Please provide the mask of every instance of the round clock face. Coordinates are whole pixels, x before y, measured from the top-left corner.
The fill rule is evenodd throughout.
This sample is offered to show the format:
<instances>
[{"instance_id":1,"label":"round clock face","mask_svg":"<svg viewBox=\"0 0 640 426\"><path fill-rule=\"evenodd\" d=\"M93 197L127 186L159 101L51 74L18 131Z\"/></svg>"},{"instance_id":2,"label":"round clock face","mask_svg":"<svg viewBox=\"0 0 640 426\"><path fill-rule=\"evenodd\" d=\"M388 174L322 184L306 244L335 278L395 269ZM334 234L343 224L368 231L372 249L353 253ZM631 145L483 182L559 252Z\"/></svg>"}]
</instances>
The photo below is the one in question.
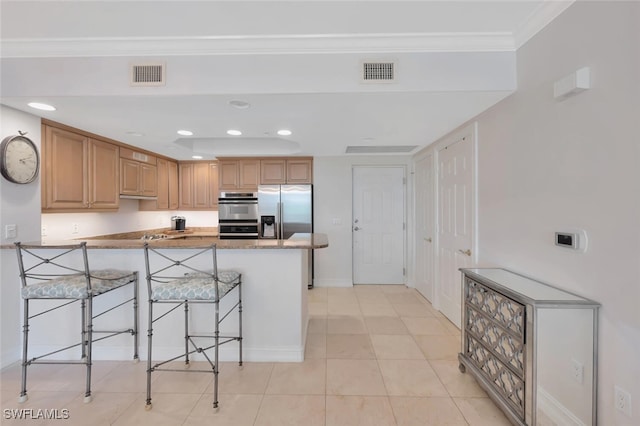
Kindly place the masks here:
<instances>
[{"instance_id":1,"label":"round clock face","mask_svg":"<svg viewBox=\"0 0 640 426\"><path fill-rule=\"evenodd\" d=\"M8 180L15 183L22 184L30 183L37 177L39 166L39 155L35 144L28 138L21 135L19 136L10 136L4 139L0 146L0 170L3 176Z\"/></svg>"}]
</instances>

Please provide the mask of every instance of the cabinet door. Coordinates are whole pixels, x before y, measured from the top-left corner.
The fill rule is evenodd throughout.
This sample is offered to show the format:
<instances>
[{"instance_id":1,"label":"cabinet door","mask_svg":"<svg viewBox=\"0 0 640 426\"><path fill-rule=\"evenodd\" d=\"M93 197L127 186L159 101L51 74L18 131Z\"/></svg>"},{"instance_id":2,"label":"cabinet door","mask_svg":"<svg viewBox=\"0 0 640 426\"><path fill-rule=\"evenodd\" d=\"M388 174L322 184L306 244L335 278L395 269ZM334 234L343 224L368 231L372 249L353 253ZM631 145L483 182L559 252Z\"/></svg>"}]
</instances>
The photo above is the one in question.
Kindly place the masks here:
<instances>
[{"instance_id":1,"label":"cabinet door","mask_svg":"<svg viewBox=\"0 0 640 426\"><path fill-rule=\"evenodd\" d=\"M193 190L192 186L193 180L193 164L189 163L190 164L179 164L179 208L182 209L193 208Z\"/></svg>"},{"instance_id":2,"label":"cabinet door","mask_svg":"<svg viewBox=\"0 0 640 426\"><path fill-rule=\"evenodd\" d=\"M257 160L241 160L239 163L239 183L238 187L244 189L256 189L260 183L260 161L256 159Z\"/></svg>"},{"instance_id":3,"label":"cabinet door","mask_svg":"<svg viewBox=\"0 0 640 426\"><path fill-rule=\"evenodd\" d=\"M172 210L178 209L179 203L179 187L178 168L178 164L172 161L168 161L168 208Z\"/></svg>"},{"instance_id":4,"label":"cabinet door","mask_svg":"<svg viewBox=\"0 0 640 426\"><path fill-rule=\"evenodd\" d=\"M157 192L156 209L169 209L169 178L168 161L163 159L157 158L157 180L158 184L157 188Z\"/></svg>"},{"instance_id":5,"label":"cabinet door","mask_svg":"<svg viewBox=\"0 0 640 426\"><path fill-rule=\"evenodd\" d=\"M312 183L313 177L312 163L312 159L288 159L286 162L286 183L291 184L308 184Z\"/></svg>"},{"instance_id":6,"label":"cabinet door","mask_svg":"<svg viewBox=\"0 0 640 426\"><path fill-rule=\"evenodd\" d=\"M209 199L210 203L210 207L217 208L218 204L219 190L219 178L218 163L209 163L209 192L210 194Z\"/></svg>"},{"instance_id":7,"label":"cabinet door","mask_svg":"<svg viewBox=\"0 0 640 426\"><path fill-rule=\"evenodd\" d=\"M120 161L120 193L124 195L138 195L140 186L140 164L138 161L121 158Z\"/></svg>"},{"instance_id":8,"label":"cabinet door","mask_svg":"<svg viewBox=\"0 0 640 426\"><path fill-rule=\"evenodd\" d=\"M260 182L262 184L286 184L286 160L282 159L269 159L267 160L260 160L260 173L261 177Z\"/></svg>"},{"instance_id":9,"label":"cabinet door","mask_svg":"<svg viewBox=\"0 0 640 426\"><path fill-rule=\"evenodd\" d=\"M146 196L158 196L158 187L157 166L144 163L140 163L140 184L139 195Z\"/></svg>"},{"instance_id":10,"label":"cabinet door","mask_svg":"<svg viewBox=\"0 0 640 426\"><path fill-rule=\"evenodd\" d=\"M195 163L193 169L193 208L209 208L209 198L210 194L209 185L209 163Z\"/></svg>"},{"instance_id":11,"label":"cabinet door","mask_svg":"<svg viewBox=\"0 0 640 426\"><path fill-rule=\"evenodd\" d=\"M235 160L225 160L219 162L219 188L222 190L230 190L237 189L239 183L238 178L239 162Z\"/></svg>"},{"instance_id":12,"label":"cabinet door","mask_svg":"<svg viewBox=\"0 0 640 426\"><path fill-rule=\"evenodd\" d=\"M88 174L87 167L87 138L78 134L48 126L43 126L44 141L43 148L43 168L42 209L75 209L87 207L87 188L86 183Z\"/></svg>"},{"instance_id":13,"label":"cabinet door","mask_svg":"<svg viewBox=\"0 0 640 426\"><path fill-rule=\"evenodd\" d=\"M88 187L89 195L88 199L89 207L93 209L117 209L119 206L119 189L118 185L119 177L119 147L115 145L105 142L91 139L89 142L88 157L88 168L89 174Z\"/></svg>"}]
</instances>

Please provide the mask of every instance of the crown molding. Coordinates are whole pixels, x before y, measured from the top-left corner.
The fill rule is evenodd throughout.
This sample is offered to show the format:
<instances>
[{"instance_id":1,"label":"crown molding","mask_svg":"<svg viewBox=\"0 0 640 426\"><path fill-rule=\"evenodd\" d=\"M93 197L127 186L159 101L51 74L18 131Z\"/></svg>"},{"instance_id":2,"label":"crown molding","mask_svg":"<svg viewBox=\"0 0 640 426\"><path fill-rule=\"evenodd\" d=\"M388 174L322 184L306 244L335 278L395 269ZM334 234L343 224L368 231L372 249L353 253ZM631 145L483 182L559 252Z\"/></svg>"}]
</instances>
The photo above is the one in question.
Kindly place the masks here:
<instances>
[{"instance_id":1,"label":"crown molding","mask_svg":"<svg viewBox=\"0 0 640 426\"><path fill-rule=\"evenodd\" d=\"M522 26L514 33L515 48L518 49L521 47L536 34L574 3L577 0L544 0L532 13L526 20Z\"/></svg>"},{"instance_id":2,"label":"crown molding","mask_svg":"<svg viewBox=\"0 0 640 426\"><path fill-rule=\"evenodd\" d=\"M82 57L151 56L243 55L258 54L359 53L461 52L515 51L515 44L513 34L506 32L490 32L486 33L428 33L406 34L375 34L285 35L198 37L109 38L10 39L0 40L0 58Z\"/></svg>"}]
</instances>

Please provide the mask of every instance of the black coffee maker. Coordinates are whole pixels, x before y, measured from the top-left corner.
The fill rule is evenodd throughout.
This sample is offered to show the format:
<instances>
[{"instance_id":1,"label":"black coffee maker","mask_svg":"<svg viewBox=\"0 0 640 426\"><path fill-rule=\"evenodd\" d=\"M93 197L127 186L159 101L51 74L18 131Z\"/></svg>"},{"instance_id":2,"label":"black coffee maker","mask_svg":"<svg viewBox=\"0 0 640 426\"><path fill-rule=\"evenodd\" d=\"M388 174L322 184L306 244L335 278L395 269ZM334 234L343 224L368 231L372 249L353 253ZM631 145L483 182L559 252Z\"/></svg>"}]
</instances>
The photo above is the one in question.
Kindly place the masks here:
<instances>
[{"instance_id":1,"label":"black coffee maker","mask_svg":"<svg viewBox=\"0 0 640 426\"><path fill-rule=\"evenodd\" d=\"M172 223L172 230L184 231L186 228L186 219L182 216L173 216L171 217Z\"/></svg>"}]
</instances>

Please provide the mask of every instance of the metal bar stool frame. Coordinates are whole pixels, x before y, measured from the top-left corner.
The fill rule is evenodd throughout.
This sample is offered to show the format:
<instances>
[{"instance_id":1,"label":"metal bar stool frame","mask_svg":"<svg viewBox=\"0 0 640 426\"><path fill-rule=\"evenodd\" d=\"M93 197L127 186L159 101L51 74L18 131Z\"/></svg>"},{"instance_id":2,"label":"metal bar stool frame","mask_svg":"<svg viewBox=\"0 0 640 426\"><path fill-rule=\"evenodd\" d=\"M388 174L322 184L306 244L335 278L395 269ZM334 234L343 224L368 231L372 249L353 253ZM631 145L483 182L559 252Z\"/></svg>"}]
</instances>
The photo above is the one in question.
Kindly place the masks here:
<instances>
[{"instance_id":1,"label":"metal bar stool frame","mask_svg":"<svg viewBox=\"0 0 640 426\"><path fill-rule=\"evenodd\" d=\"M234 271L218 272L216 248L215 244L202 248L174 247L163 247L147 242L144 246L147 285L149 298L148 323L147 395L145 409L149 411L152 407L151 388L151 376L154 371L209 373L214 373L214 394L213 409L218 407L219 346L236 340L239 345L239 366L243 366L242 355L242 275ZM180 307L184 307L184 352L169 359L153 363L152 354L153 327L155 323ZM214 327L213 336L202 334L191 334L189 326L189 304L214 304ZM202 354L212 369L175 369L162 366L183 357L186 367L190 366L190 355L195 353ZM239 327L237 336L220 335L220 325L236 308L238 313ZM238 301L220 315L220 301L237 287ZM195 281L200 282L190 290L208 289L205 296L189 297L189 292L184 288ZM211 252L211 262L206 269L193 266L196 258L200 259ZM154 304L171 304L175 305L154 319ZM169 250L178 252L187 251L179 260L164 254ZM196 343L195 339L213 339L213 343L204 347ZM155 257L156 263L164 263L163 267L158 267L152 271L152 257ZM213 361L206 352L211 349L214 351ZM158 289L170 289L164 294ZM213 295L209 290L214 290Z\"/></svg>"},{"instance_id":2,"label":"metal bar stool frame","mask_svg":"<svg viewBox=\"0 0 640 426\"><path fill-rule=\"evenodd\" d=\"M90 270L86 242L76 244L44 246L15 242L21 281L21 295L23 299L23 334L21 384L21 391L17 401L21 403L27 401L27 367L37 364L86 365L86 385L84 403L92 401L91 391L92 345L96 342L127 333L133 335L133 360L139 362L138 347L138 296L139 284L137 271L110 269ZM81 317L81 341L53 351L30 358L28 352L30 320L73 304L80 303ZM94 319L130 303L133 309L133 323L132 328L117 330L93 329ZM133 283L133 296L96 314L93 310L93 298ZM81 359L77 361L55 360L45 359L53 355L76 347L81 346ZM34 314L30 313L30 300L62 301L55 306ZM25 268L25 257L36 263ZM54 252L49 258L41 253ZM78 257L81 257L81 266L77 266ZM40 272L44 267L51 272ZM95 339L94 334L105 334ZM74 253L81 250L81 256ZM35 287L36 294L30 294Z\"/></svg>"}]
</instances>

